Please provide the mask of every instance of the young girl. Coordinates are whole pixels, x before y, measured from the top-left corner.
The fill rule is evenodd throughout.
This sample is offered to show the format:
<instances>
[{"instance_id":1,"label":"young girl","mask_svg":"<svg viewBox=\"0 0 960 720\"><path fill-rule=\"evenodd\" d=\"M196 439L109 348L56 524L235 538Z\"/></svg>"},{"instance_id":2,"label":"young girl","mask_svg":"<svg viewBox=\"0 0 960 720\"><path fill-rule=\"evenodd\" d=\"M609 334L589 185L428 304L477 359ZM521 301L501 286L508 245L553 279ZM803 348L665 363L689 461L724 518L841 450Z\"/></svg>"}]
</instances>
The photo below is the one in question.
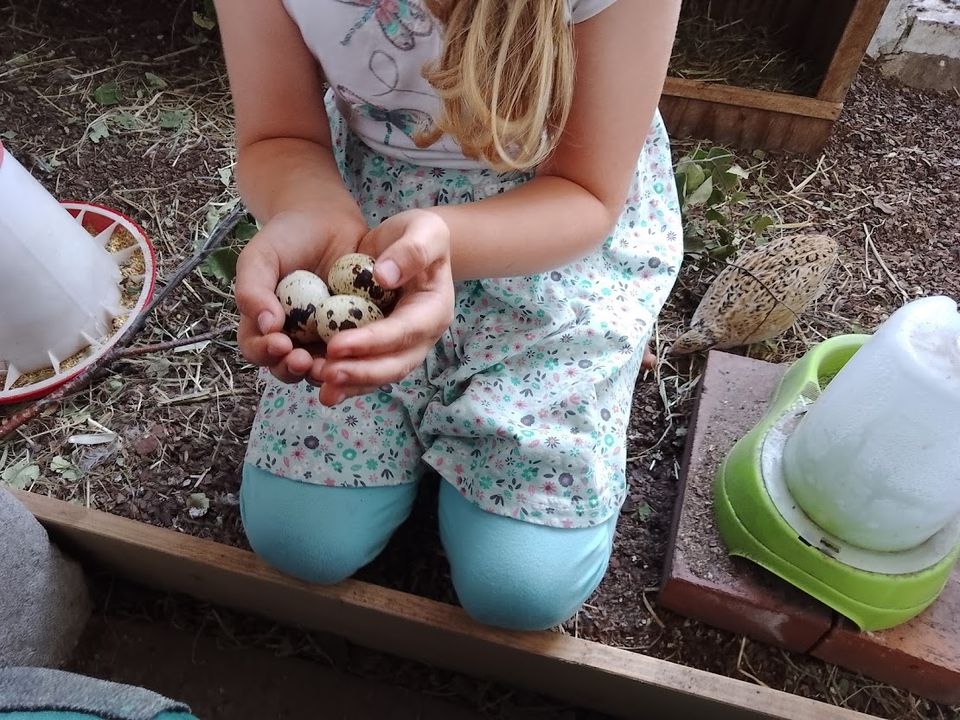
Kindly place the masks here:
<instances>
[{"instance_id":1,"label":"young girl","mask_svg":"<svg viewBox=\"0 0 960 720\"><path fill-rule=\"evenodd\" d=\"M246 358L270 371L250 440L241 489L243 521L251 546L276 568L311 581L334 584L374 559L409 513L419 480L430 467L441 476L439 529L459 601L476 619L506 628L543 629L569 619L598 585L606 569L625 488L625 440L633 390L651 329L674 281L683 250L667 135L656 112L679 10L677 0L221 0L218 9L236 110L240 193L263 225L238 262L239 345ZM376 274L384 285L401 289L401 299L388 318L335 336L321 359L282 334L283 311L273 292L280 277L307 268L323 276L338 256L358 250L377 257Z\"/></svg>"}]
</instances>

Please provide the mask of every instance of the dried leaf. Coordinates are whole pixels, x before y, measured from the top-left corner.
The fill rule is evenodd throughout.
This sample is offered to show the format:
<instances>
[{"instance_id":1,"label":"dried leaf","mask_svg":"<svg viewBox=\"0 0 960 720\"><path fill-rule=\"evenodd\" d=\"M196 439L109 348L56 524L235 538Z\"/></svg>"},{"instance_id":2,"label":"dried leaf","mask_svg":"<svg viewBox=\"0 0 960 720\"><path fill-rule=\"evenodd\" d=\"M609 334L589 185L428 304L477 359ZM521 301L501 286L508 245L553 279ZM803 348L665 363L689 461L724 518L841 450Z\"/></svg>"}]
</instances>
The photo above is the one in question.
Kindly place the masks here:
<instances>
[{"instance_id":1,"label":"dried leaf","mask_svg":"<svg viewBox=\"0 0 960 720\"><path fill-rule=\"evenodd\" d=\"M160 110L158 117L159 126L163 129L181 131L188 125L192 117L192 112L187 109L175 109L171 110Z\"/></svg>"},{"instance_id":2,"label":"dried leaf","mask_svg":"<svg viewBox=\"0 0 960 720\"><path fill-rule=\"evenodd\" d=\"M114 433L90 433L74 435L68 438L68 442L72 444L88 446L93 445L100 445L113 442L118 436Z\"/></svg>"},{"instance_id":3,"label":"dried leaf","mask_svg":"<svg viewBox=\"0 0 960 720\"><path fill-rule=\"evenodd\" d=\"M878 196L874 198L873 203L874 207L880 210L886 214L893 214L897 211L895 207L887 203Z\"/></svg>"},{"instance_id":4,"label":"dried leaf","mask_svg":"<svg viewBox=\"0 0 960 720\"><path fill-rule=\"evenodd\" d=\"M141 127L141 121L134 115L129 112L125 111L113 115L110 119L111 123L126 130L135 130Z\"/></svg>"},{"instance_id":5,"label":"dried leaf","mask_svg":"<svg viewBox=\"0 0 960 720\"><path fill-rule=\"evenodd\" d=\"M106 106L119 104L121 96L119 86L116 80L113 80L100 85L93 91L93 98L98 104Z\"/></svg>"},{"instance_id":6,"label":"dried leaf","mask_svg":"<svg viewBox=\"0 0 960 720\"><path fill-rule=\"evenodd\" d=\"M29 457L21 460L3 471L0 477L5 483L17 489L24 489L39 478L40 474L40 468L35 464L30 462Z\"/></svg>"},{"instance_id":7,"label":"dried leaf","mask_svg":"<svg viewBox=\"0 0 960 720\"><path fill-rule=\"evenodd\" d=\"M201 13L194 10L193 15L193 20L196 25L206 30L213 30L216 26L216 20Z\"/></svg>"},{"instance_id":8,"label":"dried leaf","mask_svg":"<svg viewBox=\"0 0 960 720\"><path fill-rule=\"evenodd\" d=\"M230 285L236 275L236 269L239 253L236 249L230 248L219 248L211 253L203 263L203 270L214 277L225 285Z\"/></svg>"},{"instance_id":9,"label":"dried leaf","mask_svg":"<svg viewBox=\"0 0 960 720\"><path fill-rule=\"evenodd\" d=\"M110 135L106 122L102 120L98 120L89 127L88 134L88 139L92 142L96 144Z\"/></svg>"},{"instance_id":10,"label":"dried leaf","mask_svg":"<svg viewBox=\"0 0 960 720\"><path fill-rule=\"evenodd\" d=\"M144 78L149 88L160 90L167 88L168 84L162 77L150 72L144 72Z\"/></svg>"}]
</instances>

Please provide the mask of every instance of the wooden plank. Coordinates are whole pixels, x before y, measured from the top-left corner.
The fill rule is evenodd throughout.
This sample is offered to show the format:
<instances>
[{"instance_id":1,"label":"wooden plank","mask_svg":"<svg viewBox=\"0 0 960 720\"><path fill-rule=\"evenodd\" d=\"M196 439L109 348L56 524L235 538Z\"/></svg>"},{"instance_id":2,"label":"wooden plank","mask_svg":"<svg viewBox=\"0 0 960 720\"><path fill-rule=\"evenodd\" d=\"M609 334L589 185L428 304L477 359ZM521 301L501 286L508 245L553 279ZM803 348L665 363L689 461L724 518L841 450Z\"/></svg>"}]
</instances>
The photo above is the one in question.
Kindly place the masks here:
<instances>
[{"instance_id":1,"label":"wooden plank","mask_svg":"<svg viewBox=\"0 0 960 720\"><path fill-rule=\"evenodd\" d=\"M841 37L818 93L819 99L838 103L842 103L856 74L887 5L887 0L858 0Z\"/></svg>"},{"instance_id":2,"label":"wooden plank","mask_svg":"<svg viewBox=\"0 0 960 720\"><path fill-rule=\"evenodd\" d=\"M833 126L832 120L795 115L718 103L712 103L701 100L664 95L661 99L660 108L669 133L675 137L707 138L713 141L748 149L784 150L798 153L813 154L820 152L831 134Z\"/></svg>"},{"instance_id":3,"label":"wooden plank","mask_svg":"<svg viewBox=\"0 0 960 720\"><path fill-rule=\"evenodd\" d=\"M474 622L459 608L357 581L348 581L332 587L311 585L280 574L249 552L29 493L15 493L59 541L81 555L151 587L182 593L299 627L338 634L359 644L458 671L517 685L582 706L624 717L708 717L713 720L774 718L780 720L852 720L868 716L741 681L557 633L519 633L496 630Z\"/></svg>"},{"instance_id":4,"label":"wooden plank","mask_svg":"<svg viewBox=\"0 0 960 720\"><path fill-rule=\"evenodd\" d=\"M665 95L745 108L752 108L786 114L829 120L835 120L839 115L842 108L842 103L808 97L721 84L690 80L685 78L667 77L662 91Z\"/></svg>"}]
</instances>

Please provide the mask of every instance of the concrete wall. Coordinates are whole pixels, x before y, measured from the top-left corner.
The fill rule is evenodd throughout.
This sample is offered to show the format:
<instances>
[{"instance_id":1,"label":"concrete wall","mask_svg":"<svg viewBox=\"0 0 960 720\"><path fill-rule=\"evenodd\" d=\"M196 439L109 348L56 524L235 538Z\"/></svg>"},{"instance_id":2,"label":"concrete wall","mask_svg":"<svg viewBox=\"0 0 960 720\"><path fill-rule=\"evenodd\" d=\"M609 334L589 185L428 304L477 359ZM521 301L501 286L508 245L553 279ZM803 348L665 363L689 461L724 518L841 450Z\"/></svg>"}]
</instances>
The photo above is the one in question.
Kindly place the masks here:
<instances>
[{"instance_id":1,"label":"concrete wall","mask_svg":"<svg viewBox=\"0 0 960 720\"><path fill-rule=\"evenodd\" d=\"M945 91L960 90L960 0L890 0L867 54L879 60L884 73L898 78L907 85Z\"/></svg>"}]
</instances>

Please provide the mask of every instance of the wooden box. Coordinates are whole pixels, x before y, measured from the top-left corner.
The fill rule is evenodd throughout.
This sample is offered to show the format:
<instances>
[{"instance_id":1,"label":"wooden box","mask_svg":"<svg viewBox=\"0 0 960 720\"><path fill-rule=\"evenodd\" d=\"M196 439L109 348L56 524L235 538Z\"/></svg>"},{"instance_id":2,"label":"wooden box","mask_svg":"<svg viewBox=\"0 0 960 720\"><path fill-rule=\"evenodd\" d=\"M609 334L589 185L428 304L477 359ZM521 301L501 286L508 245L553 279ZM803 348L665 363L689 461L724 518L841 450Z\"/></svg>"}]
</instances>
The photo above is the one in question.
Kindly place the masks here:
<instances>
[{"instance_id":1,"label":"wooden box","mask_svg":"<svg viewBox=\"0 0 960 720\"><path fill-rule=\"evenodd\" d=\"M887 4L886 0L685 0L680 23L711 23L710 27L754 29L775 37L783 46L783 51L799 59L809 71L810 86L805 93L767 90L675 75L683 69L673 66L664 86L660 107L671 136L701 138L749 149L783 150L807 154L817 153L823 148L841 111L846 96Z\"/></svg>"}]
</instances>

